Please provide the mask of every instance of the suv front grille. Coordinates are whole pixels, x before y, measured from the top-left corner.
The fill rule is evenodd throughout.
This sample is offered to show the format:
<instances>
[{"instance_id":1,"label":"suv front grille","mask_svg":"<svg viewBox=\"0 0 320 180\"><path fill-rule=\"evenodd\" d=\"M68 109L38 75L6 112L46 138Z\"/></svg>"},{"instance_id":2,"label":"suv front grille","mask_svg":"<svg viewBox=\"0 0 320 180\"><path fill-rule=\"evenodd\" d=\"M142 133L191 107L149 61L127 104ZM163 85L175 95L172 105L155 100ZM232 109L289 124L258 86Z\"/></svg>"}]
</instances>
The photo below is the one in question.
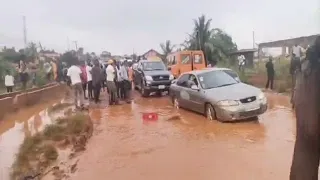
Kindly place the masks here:
<instances>
[{"instance_id":1,"label":"suv front grille","mask_svg":"<svg viewBox=\"0 0 320 180\"><path fill-rule=\"evenodd\" d=\"M245 99L240 99L240 102L243 103L247 103L254 102L256 100L256 96L251 96L253 97L243 98Z\"/></svg>"},{"instance_id":2,"label":"suv front grille","mask_svg":"<svg viewBox=\"0 0 320 180\"><path fill-rule=\"evenodd\" d=\"M151 77L154 79L152 80L156 81L169 80L169 76L167 75L156 75Z\"/></svg>"}]
</instances>

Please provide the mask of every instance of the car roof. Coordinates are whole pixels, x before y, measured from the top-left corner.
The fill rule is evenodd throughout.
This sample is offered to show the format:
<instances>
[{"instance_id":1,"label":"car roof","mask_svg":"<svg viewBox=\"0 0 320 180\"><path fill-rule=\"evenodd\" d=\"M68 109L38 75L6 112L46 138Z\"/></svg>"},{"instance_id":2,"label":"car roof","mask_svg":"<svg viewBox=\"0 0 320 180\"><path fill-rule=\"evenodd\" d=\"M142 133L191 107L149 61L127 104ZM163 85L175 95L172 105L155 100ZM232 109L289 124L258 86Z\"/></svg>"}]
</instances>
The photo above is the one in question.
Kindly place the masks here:
<instances>
[{"instance_id":1,"label":"car roof","mask_svg":"<svg viewBox=\"0 0 320 180\"><path fill-rule=\"evenodd\" d=\"M182 74L191 74L198 75L206 72L217 71L229 70L233 71L232 69L226 68L220 68L214 67L212 68L207 68L200 70L196 70L184 73Z\"/></svg>"}]
</instances>

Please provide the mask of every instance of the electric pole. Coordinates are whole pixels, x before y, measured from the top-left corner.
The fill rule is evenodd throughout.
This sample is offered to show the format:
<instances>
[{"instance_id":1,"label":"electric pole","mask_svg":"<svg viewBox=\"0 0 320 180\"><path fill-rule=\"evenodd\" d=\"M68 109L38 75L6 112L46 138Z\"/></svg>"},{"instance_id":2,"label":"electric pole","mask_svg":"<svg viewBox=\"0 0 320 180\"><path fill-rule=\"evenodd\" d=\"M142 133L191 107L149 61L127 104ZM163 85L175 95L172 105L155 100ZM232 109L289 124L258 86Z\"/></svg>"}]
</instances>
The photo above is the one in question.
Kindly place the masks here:
<instances>
[{"instance_id":1,"label":"electric pole","mask_svg":"<svg viewBox=\"0 0 320 180\"><path fill-rule=\"evenodd\" d=\"M24 39L24 43L25 49L27 46L27 35L26 22L26 18L27 17L23 16L23 31Z\"/></svg>"},{"instance_id":2,"label":"electric pole","mask_svg":"<svg viewBox=\"0 0 320 180\"><path fill-rule=\"evenodd\" d=\"M70 46L69 37L67 37L67 48L69 52L70 50Z\"/></svg>"},{"instance_id":3,"label":"electric pole","mask_svg":"<svg viewBox=\"0 0 320 180\"><path fill-rule=\"evenodd\" d=\"M78 50L78 46L77 41L73 41L75 45L76 51Z\"/></svg>"},{"instance_id":4,"label":"electric pole","mask_svg":"<svg viewBox=\"0 0 320 180\"><path fill-rule=\"evenodd\" d=\"M255 47L255 32L253 30L252 34L253 42L253 50Z\"/></svg>"}]
</instances>

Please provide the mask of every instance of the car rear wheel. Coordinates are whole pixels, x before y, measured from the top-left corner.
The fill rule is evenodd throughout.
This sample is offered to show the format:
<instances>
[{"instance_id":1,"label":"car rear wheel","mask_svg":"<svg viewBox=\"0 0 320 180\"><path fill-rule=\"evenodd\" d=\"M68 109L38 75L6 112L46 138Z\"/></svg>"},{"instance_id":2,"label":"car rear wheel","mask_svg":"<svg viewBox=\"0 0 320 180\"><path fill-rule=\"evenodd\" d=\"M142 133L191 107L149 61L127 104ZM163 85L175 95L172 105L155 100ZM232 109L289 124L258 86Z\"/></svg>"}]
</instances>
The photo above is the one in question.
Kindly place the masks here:
<instances>
[{"instance_id":1,"label":"car rear wheel","mask_svg":"<svg viewBox=\"0 0 320 180\"><path fill-rule=\"evenodd\" d=\"M173 106L175 109L179 109L180 107L178 99L175 97L173 97L172 100Z\"/></svg>"},{"instance_id":2,"label":"car rear wheel","mask_svg":"<svg viewBox=\"0 0 320 180\"><path fill-rule=\"evenodd\" d=\"M216 114L214 109L212 105L210 104L206 104L206 109L205 114L206 112L206 118L211 121L214 120L216 120Z\"/></svg>"}]
</instances>

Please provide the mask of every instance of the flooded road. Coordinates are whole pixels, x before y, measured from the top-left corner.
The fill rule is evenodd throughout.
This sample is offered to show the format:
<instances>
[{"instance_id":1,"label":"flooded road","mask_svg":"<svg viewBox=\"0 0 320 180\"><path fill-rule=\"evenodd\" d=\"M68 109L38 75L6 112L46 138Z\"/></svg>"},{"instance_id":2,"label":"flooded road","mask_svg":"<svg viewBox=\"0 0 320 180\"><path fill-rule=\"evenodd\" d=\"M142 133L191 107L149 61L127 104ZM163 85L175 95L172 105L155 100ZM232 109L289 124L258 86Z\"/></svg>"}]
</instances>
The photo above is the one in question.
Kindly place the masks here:
<instances>
[{"instance_id":1,"label":"flooded road","mask_svg":"<svg viewBox=\"0 0 320 180\"><path fill-rule=\"evenodd\" d=\"M176 179L191 180L197 179L202 180L212 179L239 180L269 180L288 179L289 170L294 146L295 117L291 111L288 97L274 94L268 94L269 110L256 121L236 123L221 123L216 121L210 122L200 115L184 110L174 111L168 98L164 97L160 98L156 97L142 98L136 93L134 103L104 108L90 110L91 117L96 125L95 134L90 141L78 164L78 170L71 179L78 180L97 179L95 180L114 179L123 180L127 179L178 180ZM145 112L156 112L159 116L158 121L144 122L141 115ZM174 120L167 120L173 115L178 113L181 118Z\"/></svg>"},{"instance_id":2,"label":"flooded road","mask_svg":"<svg viewBox=\"0 0 320 180\"><path fill-rule=\"evenodd\" d=\"M25 136L26 136L42 131L45 125L53 123L48 112L48 108L61 100L53 100L47 102L30 107L26 108L5 116L3 120L0 121L0 179L5 180L9 179L10 167L14 160L15 155L18 151L20 145L23 141Z\"/></svg>"}]
</instances>

